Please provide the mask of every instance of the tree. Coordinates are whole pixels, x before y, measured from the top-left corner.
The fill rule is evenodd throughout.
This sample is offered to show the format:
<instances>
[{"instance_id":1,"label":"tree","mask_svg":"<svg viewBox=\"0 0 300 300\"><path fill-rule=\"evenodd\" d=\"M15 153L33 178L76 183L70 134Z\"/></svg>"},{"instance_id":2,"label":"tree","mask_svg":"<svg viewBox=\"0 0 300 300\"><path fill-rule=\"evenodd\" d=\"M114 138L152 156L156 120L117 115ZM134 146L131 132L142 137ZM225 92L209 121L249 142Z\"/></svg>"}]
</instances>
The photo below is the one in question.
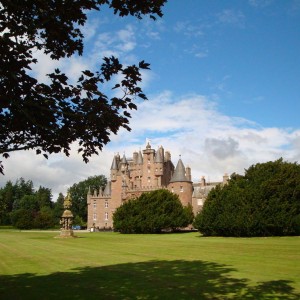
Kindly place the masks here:
<instances>
[{"instance_id":1,"label":"tree","mask_svg":"<svg viewBox=\"0 0 300 300\"><path fill-rule=\"evenodd\" d=\"M34 217L31 211L26 209L21 208L21 209L14 210L11 214L12 225L19 229L29 229L33 228L34 224Z\"/></svg>"},{"instance_id":2,"label":"tree","mask_svg":"<svg viewBox=\"0 0 300 300\"><path fill-rule=\"evenodd\" d=\"M189 224L190 218L189 209L185 209L182 205L177 195L170 192L167 190L163 189L161 190L157 190L152 192L144 193L137 199L130 200L121 205L115 212L113 216L114 229L123 233L159 233L163 229L170 229L174 230L181 227L185 227Z\"/></svg>"},{"instance_id":3,"label":"tree","mask_svg":"<svg viewBox=\"0 0 300 300\"><path fill-rule=\"evenodd\" d=\"M38 190L37 190L35 194L36 196L37 201L40 209L41 209L44 207L50 207L50 209L53 205L52 198L52 194L51 189L40 186Z\"/></svg>"},{"instance_id":4,"label":"tree","mask_svg":"<svg viewBox=\"0 0 300 300\"><path fill-rule=\"evenodd\" d=\"M41 209L37 214L35 217L34 222L34 224L33 224L35 228L43 229L47 229L52 228L56 225L56 221L55 219L53 210L49 207L44 206Z\"/></svg>"},{"instance_id":5,"label":"tree","mask_svg":"<svg viewBox=\"0 0 300 300\"><path fill-rule=\"evenodd\" d=\"M40 186L36 192L33 187L33 182L30 180L27 181L23 178L21 178L16 180L14 184L10 181L7 182L3 188L0 188L0 224L6 225L15 224L20 224L19 228L23 227L28 229L34 227L39 223L34 218L39 217L41 211L43 217L45 211L49 212L52 209L54 205L51 199L52 198L51 189ZM16 219L21 218L20 222ZM22 217L22 213L24 213L24 217Z\"/></svg>"},{"instance_id":6,"label":"tree","mask_svg":"<svg viewBox=\"0 0 300 300\"><path fill-rule=\"evenodd\" d=\"M87 219L87 194L89 190L89 189L94 190L96 189L98 193L100 191L99 190L104 188L107 182L106 176L102 175L98 175L100 176L93 176L89 177L85 180L78 183L73 184L69 189L68 191L70 194L72 201L72 207L71 209L73 213L74 217L79 216L82 220L86 221Z\"/></svg>"},{"instance_id":7,"label":"tree","mask_svg":"<svg viewBox=\"0 0 300 300\"><path fill-rule=\"evenodd\" d=\"M59 193L59 195L56 202L55 202L53 206L54 206L53 211L54 211L54 215L56 224L59 224L59 221L63 213L64 209L63 205L65 196L61 193Z\"/></svg>"},{"instance_id":8,"label":"tree","mask_svg":"<svg viewBox=\"0 0 300 300\"><path fill-rule=\"evenodd\" d=\"M124 0L48 0L40 1L2 0L0 8L0 57L1 61L0 76L0 152L5 158L9 157L9 152L21 150L35 149L37 154L42 154L47 158L48 154L62 152L69 157L70 145L77 140L79 144L78 150L86 163L91 155L96 154L109 142L111 133L116 133L122 127L130 130L129 126L130 110L137 108L133 101L135 97L147 99L138 84L142 81L140 70L149 68L149 64L142 61L137 65L123 66L116 57L104 57L98 71L83 70L75 84L71 84L69 78L57 68L48 76L50 83L39 82L30 72L32 65L38 62L33 53L39 50L50 56L54 60L83 54L83 35L81 29L87 19L87 13L92 10L99 10L102 6L107 5L120 17L131 15L139 19L147 15L154 19L163 15L161 9L166 0ZM121 95L110 98L102 92L101 87L112 79L116 75L122 79L111 88L121 91ZM3 173L3 165L0 161L0 172Z\"/></svg>"},{"instance_id":9,"label":"tree","mask_svg":"<svg viewBox=\"0 0 300 300\"><path fill-rule=\"evenodd\" d=\"M194 225L199 231L205 235L236 236L273 236L296 235L300 234L300 166L296 163L288 163L280 159L273 162L261 163L252 166L246 171L244 176L233 174L229 182L224 186L218 186L210 192L201 212L196 216Z\"/></svg>"},{"instance_id":10,"label":"tree","mask_svg":"<svg viewBox=\"0 0 300 300\"><path fill-rule=\"evenodd\" d=\"M3 188L0 189L0 224L7 225L11 223L9 216L9 214L12 210L13 209L14 195L14 187L11 181L8 181Z\"/></svg>"}]
</instances>

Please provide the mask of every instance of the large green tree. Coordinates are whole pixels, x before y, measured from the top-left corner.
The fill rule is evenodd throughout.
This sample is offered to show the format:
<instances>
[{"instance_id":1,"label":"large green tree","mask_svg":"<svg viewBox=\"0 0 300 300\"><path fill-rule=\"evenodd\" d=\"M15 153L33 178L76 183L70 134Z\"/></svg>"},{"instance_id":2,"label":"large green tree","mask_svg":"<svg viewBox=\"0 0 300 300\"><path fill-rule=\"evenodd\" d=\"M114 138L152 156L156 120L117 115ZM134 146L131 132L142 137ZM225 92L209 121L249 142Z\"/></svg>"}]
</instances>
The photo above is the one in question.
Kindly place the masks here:
<instances>
[{"instance_id":1,"label":"large green tree","mask_svg":"<svg viewBox=\"0 0 300 300\"><path fill-rule=\"evenodd\" d=\"M222 186L218 186L210 192L201 212L196 216L194 225L199 231L205 235L236 236L267 236L300 235L300 165L296 163L289 163L280 159L273 162L261 163L252 166L246 171L244 176L233 174L228 184Z\"/></svg>"},{"instance_id":2,"label":"large green tree","mask_svg":"<svg viewBox=\"0 0 300 300\"><path fill-rule=\"evenodd\" d=\"M45 228L54 223L55 216L53 212L54 203L52 201L52 196L51 189L40 186L36 191L31 180L26 181L24 178L20 178L14 183L8 181L3 188L0 188L0 224L5 225L9 225L11 224L19 228L27 228L27 229L35 227L41 228Z\"/></svg>"},{"instance_id":3,"label":"large green tree","mask_svg":"<svg viewBox=\"0 0 300 300\"><path fill-rule=\"evenodd\" d=\"M87 220L87 194L90 188L91 191L97 190L97 194L99 190L104 188L107 182L107 178L103 175L99 175L97 176L92 176L87 178L87 179L80 182L74 184L70 187L68 191L70 194L72 201L72 207L71 209L73 213L74 217L79 216L85 223Z\"/></svg>"},{"instance_id":4,"label":"large green tree","mask_svg":"<svg viewBox=\"0 0 300 300\"><path fill-rule=\"evenodd\" d=\"M142 195L136 199L130 200L121 205L114 213L113 218L114 229L123 233L160 233L163 229L174 230L178 228L185 227L192 222L190 208L186 209L183 207L178 197L178 195L174 194L167 190L163 189L141 194Z\"/></svg>"},{"instance_id":5,"label":"large green tree","mask_svg":"<svg viewBox=\"0 0 300 300\"><path fill-rule=\"evenodd\" d=\"M89 11L101 10L102 6L108 6L117 15L121 17L130 15L140 19L146 15L154 19L162 16L161 8L167 0L42 0L1 0L0 7L0 58L1 62L0 75L0 154L7 158L11 151L35 149L37 154L42 154L46 157L52 153L64 152L68 157L71 143L78 140L79 146L78 150L86 163L92 154L97 154L108 141L111 133L117 133L120 127L130 130L129 126L130 110L137 108L133 101L135 97L147 99L138 83L142 81L140 69L149 69L149 64L141 61L137 64L128 66L124 65L115 57L104 57L102 62L95 62L96 70L82 70L76 83L72 84L67 76L58 69L47 75L50 83L39 82L30 70L32 65L39 62L34 54L38 49L54 60L83 54L83 38L82 27L86 22ZM114 77L121 80L110 87L119 91L116 96L111 98L104 94L103 87ZM0 161L0 172L3 172L3 165Z\"/></svg>"}]
</instances>

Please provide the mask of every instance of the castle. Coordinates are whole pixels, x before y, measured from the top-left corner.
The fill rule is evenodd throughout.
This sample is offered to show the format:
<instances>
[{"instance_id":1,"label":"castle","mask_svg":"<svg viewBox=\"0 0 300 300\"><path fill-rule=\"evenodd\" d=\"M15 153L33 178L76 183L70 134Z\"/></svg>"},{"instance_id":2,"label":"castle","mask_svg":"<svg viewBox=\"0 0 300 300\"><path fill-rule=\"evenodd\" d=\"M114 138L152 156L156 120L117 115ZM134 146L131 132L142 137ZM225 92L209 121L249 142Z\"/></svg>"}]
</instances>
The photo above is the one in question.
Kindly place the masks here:
<instances>
[{"instance_id":1,"label":"castle","mask_svg":"<svg viewBox=\"0 0 300 300\"><path fill-rule=\"evenodd\" d=\"M96 227L102 229L109 228L113 228L113 221L112 217L115 210L124 202L129 199L139 197L142 193L160 189L166 189L178 195L181 202L184 206L191 204L195 214L200 211L207 195L210 190L218 184L225 183L228 179L226 173L223 177L223 182L217 182L207 183L203 176L199 183L193 183L191 177L191 167L185 167L180 157L175 168L171 160L171 155L169 151L164 151L164 147L160 146L157 151L152 148L149 142L143 151L134 152L132 158L126 158L125 153L121 159L119 154L115 155L112 162L110 173L110 179L104 189L98 192L89 190L87 197L88 211L88 217L87 224L88 228Z\"/></svg>"}]
</instances>

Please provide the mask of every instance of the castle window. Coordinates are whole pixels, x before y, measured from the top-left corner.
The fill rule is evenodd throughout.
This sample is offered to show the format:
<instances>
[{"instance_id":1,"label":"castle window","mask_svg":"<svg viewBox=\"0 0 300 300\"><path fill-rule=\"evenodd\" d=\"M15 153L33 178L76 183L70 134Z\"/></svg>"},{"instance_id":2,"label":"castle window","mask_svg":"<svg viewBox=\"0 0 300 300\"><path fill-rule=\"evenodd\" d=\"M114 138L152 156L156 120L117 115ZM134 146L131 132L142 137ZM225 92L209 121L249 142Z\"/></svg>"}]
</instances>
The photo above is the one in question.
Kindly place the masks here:
<instances>
[{"instance_id":1,"label":"castle window","mask_svg":"<svg viewBox=\"0 0 300 300\"><path fill-rule=\"evenodd\" d=\"M93 204L94 209L96 209L97 205L95 201Z\"/></svg>"},{"instance_id":2,"label":"castle window","mask_svg":"<svg viewBox=\"0 0 300 300\"><path fill-rule=\"evenodd\" d=\"M105 212L105 220L108 220L108 212Z\"/></svg>"},{"instance_id":3,"label":"castle window","mask_svg":"<svg viewBox=\"0 0 300 300\"><path fill-rule=\"evenodd\" d=\"M171 192L173 193L174 191L174 187L172 186Z\"/></svg>"},{"instance_id":4,"label":"castle window","mask_svg":"<svg viewBox=\"0 0 300 300\"><path fill-rule=\"evenodd\" d=\"M183 192L183 186L180 186L180 192Z\"/></svg>"},{"instance_id":5,"label":"castle window","mask_svg":"<svg viewBox=\"0 0 300 300\"><path fill-rule=\"evenodd\" d=\"M148 168L148 173L150 173L150 168Z\"/></svg>"},{"instance_id":6,"label":"castle window","mask_svg":"<svg viewBox=\"0 0 300 300\"><path fill-rule=\"evenodd\" d=\"M151 179L151 177L148 177L148 183L150 183Z\"/></svg>"},{"instance_id":7,"label":"castle window","mask_svg":"<svg viewBox=\"0 0 300 300\"><path fill-rule=\"evenodd\" d=\"M93 215L93 220L97 220L97 214L95 212Z\"/></svg>"},{"instance_id":8,"label":"castle window","mask_svg":"<svg viewBox=\"0 0 300 300\"><path fill-rule=\"evenodd\" d=\"M105 201L105 208L108 208L108 201Z\"/></svg>"}]
</instances>

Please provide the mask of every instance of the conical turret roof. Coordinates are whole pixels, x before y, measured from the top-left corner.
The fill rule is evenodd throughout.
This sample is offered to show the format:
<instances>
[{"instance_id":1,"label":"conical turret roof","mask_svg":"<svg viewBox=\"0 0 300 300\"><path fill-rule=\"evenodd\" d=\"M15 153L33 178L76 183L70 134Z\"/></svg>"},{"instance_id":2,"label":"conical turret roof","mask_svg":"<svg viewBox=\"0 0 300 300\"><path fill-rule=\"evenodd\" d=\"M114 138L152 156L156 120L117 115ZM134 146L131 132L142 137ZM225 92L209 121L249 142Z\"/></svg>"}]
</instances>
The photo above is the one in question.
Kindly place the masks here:
<instances>
[{"instance_id":1,"label":"conical turret roof","mask_svg":"<svg viewBox=\"0 0 300 300\"><path fill-rule=\"evenodd\" d=\"M142 165L143 163L143 157L141 151L139 151L138 154L137 160L137 164Z\"/></svg>"},{"instance_id":2,"label":"conical turret roof","mask_svg":"<svg viewBox=\"0 0 300 300\"><path fill-rule=\"evenodd\" d=\"M111 166L111 170L117 170L118 169L116 156L114 156L113 161Z\"/></svg>"},{"instance_id":3,"label":"conical turret roof","mask_svg":"<svg viewBox=\"0 0 300 300\"><path fill-rule=\"evenodd\" d=\"M111 195L111 182L110 181L108 182L107 183L103 192L103 195Z\"/></svg>"},{"instance_id":4,"label":"conical turret roof","mask_svg":"<svg viewBox=\"0 0 300 300\"><path fill-rule=\"evenodd\" d=\"M157 163L163 163L163 161L161 153L161 149L160 148L156 151L155 160L154 162Z\"/></svg>"},{"instance_id":5,"label":"conical turret roof","mask_svg":"<svg viewBox=\"0 0 300 300\"><path fill-rule=\"evenodd\" d=\"M183 163L181 159L181 157L178 162L173 175L170 181L171 182L185 182L190 181L186 178L185 173L185 168Z\"/></svg>"},{"instance_id":6,"label":"conical turret roof","mask_svg":"<svg viewBox=\"0 0 300 300\"><path fill-rule=\"evenodd\" d=\"M127 164L127 160L125 155L124 153L121 161L122 164Z\"/></svg>"}]
</instances>

